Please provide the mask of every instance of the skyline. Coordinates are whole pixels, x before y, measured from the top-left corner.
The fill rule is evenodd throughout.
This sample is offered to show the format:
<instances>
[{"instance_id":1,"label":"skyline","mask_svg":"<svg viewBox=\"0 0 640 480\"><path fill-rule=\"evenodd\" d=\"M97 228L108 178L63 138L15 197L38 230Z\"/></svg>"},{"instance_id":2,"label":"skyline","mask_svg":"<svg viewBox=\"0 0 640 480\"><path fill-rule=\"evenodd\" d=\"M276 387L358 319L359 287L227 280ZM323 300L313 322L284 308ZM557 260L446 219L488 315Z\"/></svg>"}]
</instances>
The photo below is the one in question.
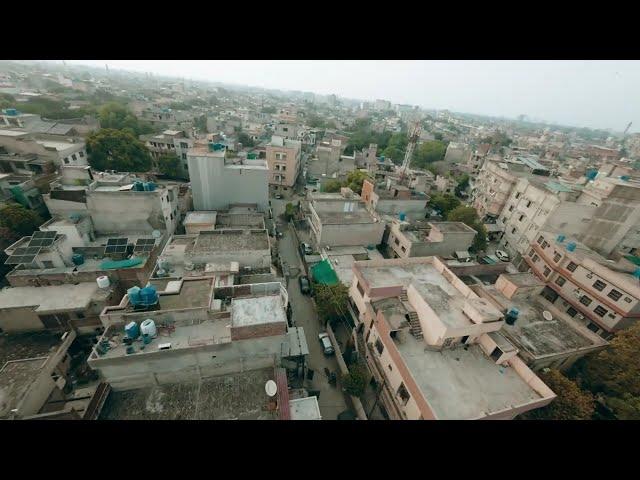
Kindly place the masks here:
<instances>
[{"instance_id":1,"label":"skyline","mask_svg":"<svg viewBox=\"0 0 640 480\"><path fill-rule=\"evenodd\" d=\"M103 68L107 64L109 68L141 73L148 72L159 75L287 91L308 91L322 95L335 94L341 97L370 101L384 99L396 104L413 104L423 108L516 119L520 114L552 124L622 131L632 121L630 132L640 132L640 120L636 117L640 108L640 62L636 61L415 61L384 60L380 61L314 60L234 60L206 61L178 60L66 60L67 64L82 65Z\"/></svg>"}]
</instances>

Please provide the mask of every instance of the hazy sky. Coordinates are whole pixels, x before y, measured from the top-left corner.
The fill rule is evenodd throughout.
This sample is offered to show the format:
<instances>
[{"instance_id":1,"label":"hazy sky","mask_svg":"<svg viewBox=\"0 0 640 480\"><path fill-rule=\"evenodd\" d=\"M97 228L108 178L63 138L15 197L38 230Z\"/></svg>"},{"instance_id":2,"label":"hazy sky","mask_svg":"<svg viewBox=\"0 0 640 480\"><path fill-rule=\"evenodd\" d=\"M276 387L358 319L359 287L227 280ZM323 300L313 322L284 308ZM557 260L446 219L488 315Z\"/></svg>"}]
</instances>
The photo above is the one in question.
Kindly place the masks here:
<instances>
[{"instance_id":1,"label":"hazy sky","mask_svg":"<svg viewBox=\"0 0 640 480\"><path fill-rule=\"evenodd\" d=\"M301 61L297 60L259 61L125 60L67 61L103 67L106 63L111 68L155 73L174 76L286 90L296 90L368 100L387 99L394 103L406 103L431 108L498 116L515 117L522 114L560 124L614 129L621 132L631 120L635 122L630 131L640 131L640 61L353 61Z\"/></svg>"}]
</instances>

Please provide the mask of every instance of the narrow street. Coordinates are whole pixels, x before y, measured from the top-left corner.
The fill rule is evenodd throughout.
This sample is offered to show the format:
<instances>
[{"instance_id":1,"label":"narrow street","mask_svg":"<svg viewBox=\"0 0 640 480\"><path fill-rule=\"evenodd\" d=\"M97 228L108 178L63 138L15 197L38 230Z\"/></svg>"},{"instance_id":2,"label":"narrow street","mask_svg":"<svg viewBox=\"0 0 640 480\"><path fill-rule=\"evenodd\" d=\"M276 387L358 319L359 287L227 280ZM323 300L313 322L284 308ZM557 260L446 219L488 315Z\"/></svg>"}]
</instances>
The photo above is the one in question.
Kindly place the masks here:
<instances>
[{"instance_id":1,"label":"narrow street","mask_svg":"<svg viewBox=\"0 0 640 480\"><path fill-rule=\"evenodd\" d=\"M279 251L284 263L289 266L292 274L288 281L287 289L292 310L292 317L295 325L303 327L309 348L309 354L307 360L307 367L315 372L312 382L312 390L320 390L318 401L323 420L336 420L337 415L348 408L338 382L337 386L330 385L323 369L327 368L333 372L339 372L335 356L325 356L318 338L319 333L323 330L318 319L317 313L310 298L301 293L297 277L304 272L295 242L295 238L289 227L282 227L283 236L279 241ZM276 214L276 208L274 208L274 217Z\"/></svg>"}]
</instances>

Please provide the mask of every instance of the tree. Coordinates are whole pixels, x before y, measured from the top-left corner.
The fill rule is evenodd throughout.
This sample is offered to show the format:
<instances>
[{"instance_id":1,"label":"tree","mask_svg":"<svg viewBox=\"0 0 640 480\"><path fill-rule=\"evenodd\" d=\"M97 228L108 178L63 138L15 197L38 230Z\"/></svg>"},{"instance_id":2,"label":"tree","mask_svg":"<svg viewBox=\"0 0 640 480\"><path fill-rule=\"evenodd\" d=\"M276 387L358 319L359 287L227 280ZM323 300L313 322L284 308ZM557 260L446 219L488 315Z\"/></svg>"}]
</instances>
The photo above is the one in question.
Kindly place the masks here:
<instances>
[{"instance_id":1,"label":"tree","mask_svg":"<svg viewBox=\"0 0 640 480\"><path fill-rule=\"evenodd\" d=\"M244 148L245 147L251 147L255 146L253 141L249 136L249 135L244 132L240 132L238 136L238 142L242 144Z\"/></svg>"},{"instance_id":2,"label":"tree","mask_svg":"<svg viewBox=\"0 0 640 480\"><path fill-rule=\"evenodd\" d=\"M477 231L475 238L471 247L474 251L480 251L487 247L487 235L486 230L479 218L476 210L472 207L458 206L447 214L445 218L448 221L462 222Z\"/></svg>"},{"instance_id":3,"label":"tree","mask_svg":"<svg viewBox=\"0 0 640 480\"><path fill-rule=\"evenodd\" d=\"M340 282L334 285L314 284L315 294L315 299L319 315L325 324L328 322L334 322L348 315L348 301L349 297L348 288Z\"/></svg>"},{"instance_id":4,"label":"tree","mask_svg":"<svg viewBox=\"0 0 640 480\"><path fill-rule=\"evenodd\" d=\"M528 412L522 416L523 419L535 420L588 420L592 418L594 411L594 397L588 392L581 390L577 383L567 378L558 370L553 369L546 372L542 372L538 375L543 381L558 397L545 407Z\"/></svg>"},{"instance_id":5,"label":"tree","mask_svg":"<svg viewBox=\"0 0 640 480\"><path fill-rule=\"evenodd\" d=\"M266 106L261 109L261 113L270 114L275 114L276 112L276 108L273 106Z\"/></svg>"},{"instance_id":6,"label":"tree","mask_svg":"<svg viewBox=\"0 0 640 480\"><path fill-rule=\"evenodd\" d=\"M456 208L462 204L458 199L453 196L449 194L438 194L433 195L428 204L446 219L448 213Z\"/></svg>"},{"instance_id":7,"label":"tree","mask_svg":"<svg viewBox=\"0 0 640 480\"><path fill-rule=\"evenodd\" d=\"M462 174L461 176L456 179L457 183L458 183L455 189L455 192L456 196L460 197L461 193L465 191L469 184L470 179L468 174Z\"/></svg>"},{"instance_id":8,"label":"tree","mask_svg":"<svg viewBox=\"0 0 640 480\"><path fill-rule=\"evenodd\" d=\"M99 111L99 118L100 124L103 129L108 129L125 130L135 136L153 132L153 128L145 122L140 122L136 116L125 106L114 101L103 106Z\"/></svg>"},{"instance_id":9,"label":"tree","mask_svg":"<svg viewBox=\"0 0 640 480\"><path fill-rule=\"evenodd\" d=\"M339 192L343 185L341 181L335 180L328 180L323 186L323 191L328 193Z\"/></svg>"},{"instance_id":10,"label":"tree","mask_svg":"<svg viewBox=\"0 0 640 480\"><path fill-rule=\"evenodd\" d=\"M150 170L151 166L151 157L149 152L145 145L136 138L133 134L126 130L104 129L104 128L87 136L87 147L88 159L90 166L97 170L114 170L128 172L145 172Z\"/></svg>"},{"instance_id":11,"label":"tree","mask_svg":"<svg viewBox=\"0 0 640 480\"><path fill-rule=\"evenodd\" d=\"M22 206L17 204L9 204L0 209L0 227L6 228L9 232L4 232L5 239L10 238L10 233L20 236L30 235L44 222L37 213Z\"/></svg>"},{"instance_id":12,"label":"tree","mask_svg":"<svg viewBox=\"0 0 640 480\"><path fill-rule=\"evenodd\" d=\"M337 126L334 120L330 120L326 122L326 128L329 129L334 129L334 131L337 127Z\"/></svg>"},{"instance_id":13,"label":"tree","mask_svg":"<svg viewBox=\"0 0 640 480\"><path fill-rule=\"evenodd\" d=\"M367 173L359 170L354 170L347 175L346 186L347 186L356 193L361 194L364 180L370 178Z\"/></svg>"},{"instance_id":14,"label":"tree","mask_svg":"<svg viewBox=\"0 0 640 480\"><path fill-rule=\"evenodd\" d=\"M294 218L295 214L295 208L293 204L291 203L287 203L285 207L285 212L284 214L286 221L290 221Z\"/></svg>"},{"instance_id":15,"label":"tree","mask_svg":"<svg viewBox=\"0 0 640 480\"><path fill-rule=\"evenodd\" d=\"M311 128L324 128L326 125L323 119L319 116L314 114L310 114L306 123Z\"/></svg>"},{"instance_id":16,"label":"tree","mask_svg":"<svg viewBox=\"0 0 640 480\"><path fill-rule=\"evenodd\" d=\"M167 154L159 157L157 162L159 171L163 174L169 177L177 177L180 172L180 162L178 158L175 154Z\"/></svg>"},{"instance_id":17,"label":"tree","mask_svg":"<svg viewBox=\"0 0 640 480\"><path fill-rule=\"evenodd\" d=\"M443 134L439 132L435 132L433 135L435 140L442 141L443 139Z\"/></svg>"},{"instance_id":18,"label":"tree","mask_svg":"<svg viewBox=\"0 0 640 480\"><path fill-rule=\"evenodd\" d=\"M3 93L0 93L0 109L10 108L14 105L16 104L15 99L12 95Z\"/></svg>"},{"instance_id":19,"label":"tree","mask_svg":"<svg viewBox=\"0 0 640 480\"><path fill-rule=\"evenodd\" d=\"M611 341L608 348L594 355L590 355L583 358L575 365L571 372L581 387L596 395L606 408L610 409L618 419L640 419L640 357L637 353L640 348L640 323L636 323L628 329L618 332Z\"/></svg>"},{"instance_id":20,"label":"tree","mask_svg":"<svg viewBox=\"0 0 640 480\"><path fill-rule=\"evenodd\" d=\"M423 142L415 151L412 163L414 167L424 168L429 164L443 160L447 149L447 144L438 140Z\"/></svg>"},{"instance_id":21,"label":"tree","mask_svg":"<svg viewBox=\"0 0 640 480\"><path fill-rule=\"evenodd\" d=\"M342 385L345 392L355 397L359 397L363 395L367 384L368 372L367 368L362 362L358 362L350 367L349 373L342 377Z\"/></svg>"}]
</instances>

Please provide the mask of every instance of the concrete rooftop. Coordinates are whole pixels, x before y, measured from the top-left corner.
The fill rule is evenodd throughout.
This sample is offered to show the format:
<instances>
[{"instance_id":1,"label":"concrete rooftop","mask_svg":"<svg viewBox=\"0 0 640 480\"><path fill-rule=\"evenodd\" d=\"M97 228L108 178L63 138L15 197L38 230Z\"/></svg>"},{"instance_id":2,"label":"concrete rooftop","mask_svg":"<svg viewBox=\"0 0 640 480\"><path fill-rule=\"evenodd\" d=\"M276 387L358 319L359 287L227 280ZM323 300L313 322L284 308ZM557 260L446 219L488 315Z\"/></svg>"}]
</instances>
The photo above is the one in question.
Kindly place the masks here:
<instances>
[{"instance_id":1,"label":"concrete rooftop","mask_svg":"<svg viewBox=\"0 0 640 480\"><path fill-rule=\"evenodd\" d=\"M6 287L0 291L0 309L16 308L23 307L35 307L36 312L41 312L77 310L81 310L85 308L90 304L92 300L98 297L102 298L104 294L98 286L96 282L84 282L77 285L68 284L64 285L35 287Z\"/></svg>"},{"instance_id":2,"label":"concrete rooftop","mask_svg":"<svg viewBox=\"0 0 640 480\"><path fill-rule=\"evenodd\" d=\"M334 224L344 225L353 224L367 224L374 223L374 217L365 209L351 212L332 212L316 211L323 225Z\"/></svg>"},{"instance_id":3,"label":"concrete rooftop","mask_svg":"<svg viewBox=\"0 0 640 480\"><path fill-rule=\"evenodd\" d=\"M282 322L286 323L287 321L283 303L280 295L265 296L245 298L234 298L232 301L232 327L240 327L272 323Z\"/></svg>"}]
</instances>

